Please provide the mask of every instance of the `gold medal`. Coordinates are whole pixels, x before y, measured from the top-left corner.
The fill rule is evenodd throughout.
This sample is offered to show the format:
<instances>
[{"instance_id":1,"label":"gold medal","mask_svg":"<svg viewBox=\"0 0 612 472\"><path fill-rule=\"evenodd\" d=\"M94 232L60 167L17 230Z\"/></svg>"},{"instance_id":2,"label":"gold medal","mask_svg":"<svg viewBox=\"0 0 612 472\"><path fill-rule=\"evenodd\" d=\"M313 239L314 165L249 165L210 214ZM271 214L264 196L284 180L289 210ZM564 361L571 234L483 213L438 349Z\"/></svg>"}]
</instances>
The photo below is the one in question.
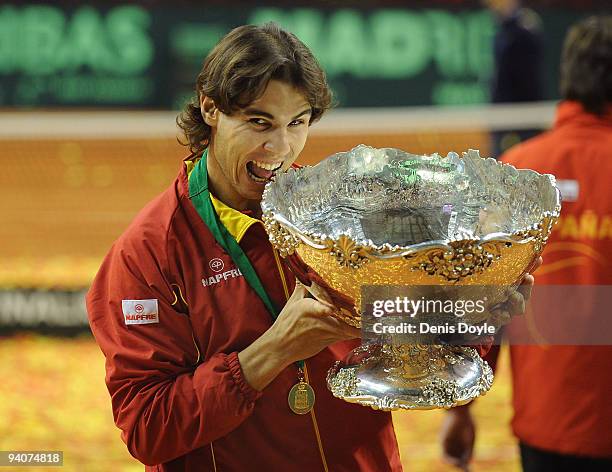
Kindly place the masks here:
<instances>
[{"instance_id":1,"label":"gold medal","mask_svg":"<svg viewBox=\"0 0 612 472\"><path fill-rule=\"evenodd\" d=\"M300 381L291 388L288 397L288 403L290 408L294 413L302 415L302 414L306 414L312 410L315 402L315 393L312 387L307 383L303 381Z\"/></svg>"}]
</instances>

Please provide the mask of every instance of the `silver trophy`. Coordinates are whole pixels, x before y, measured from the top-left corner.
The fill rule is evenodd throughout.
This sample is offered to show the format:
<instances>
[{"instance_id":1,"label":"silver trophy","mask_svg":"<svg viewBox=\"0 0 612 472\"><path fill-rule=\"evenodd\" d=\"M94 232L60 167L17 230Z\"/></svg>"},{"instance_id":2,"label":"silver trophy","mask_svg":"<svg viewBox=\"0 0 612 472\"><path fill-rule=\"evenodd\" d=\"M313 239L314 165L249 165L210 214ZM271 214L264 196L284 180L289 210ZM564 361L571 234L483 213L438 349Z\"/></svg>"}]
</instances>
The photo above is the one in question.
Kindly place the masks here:
<instances>
[{"instance_id":1,"label":"silver trophy","mask_svg":"<svg viewBox=\"0 0 612 472\"><path fill-rule=\"evenodd\" d=\"M446 157L415 155L393 148L377 149L361 145L352 150L332 155L315 166L291 169L266 186L262 201L263 218L271 243L287 261L297 277L316 297L331 300L338 309L336 316L352 326L360 327L362 320L362 286L441 286L452 287L489 286L488 309L506 300L508 289L516 288L540 255L560 211L560 198L553 176L515 168L481 156L471 149L461 157L451 152ZM327 380L329 389L337 398L382 410L446 408L466 403L489 390L493 378L491 369L472 347L437 344L402 344L384 343L365 344L354 350L348 358L331 367ZM488 311L465 321L476 324L485 321L498 326L508 321L496 318Z\"/></svg>"}]
</instances>

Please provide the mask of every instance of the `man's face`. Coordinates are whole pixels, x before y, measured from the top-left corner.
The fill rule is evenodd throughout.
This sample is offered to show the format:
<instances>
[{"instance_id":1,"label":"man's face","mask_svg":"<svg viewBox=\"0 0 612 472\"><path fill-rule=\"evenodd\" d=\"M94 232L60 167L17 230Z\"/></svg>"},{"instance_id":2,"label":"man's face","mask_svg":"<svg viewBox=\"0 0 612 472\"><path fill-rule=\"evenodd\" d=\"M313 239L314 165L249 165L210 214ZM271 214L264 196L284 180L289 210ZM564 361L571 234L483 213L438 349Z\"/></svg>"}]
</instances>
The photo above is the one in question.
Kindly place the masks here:
<instances>
[{"instance_id":1,"label":"man's face","mask_svg":"<svg viewBox=\"0 0 612 472\"><path fill-rule=\"evenodd\" d=\"M309 128L308 124L311 114L311 107L301 91L281 81L271 80L262 96L246 107L228 115L217 110L214 114L206 113L211 106L203 99L202 106L206 121L212 129L208 168L210 178L214 192L228 204L237 208L245 207L248 201L260 201L266 183L278 172L287 170L296 159L304 147Z\"/></svg>"}]
</instances>

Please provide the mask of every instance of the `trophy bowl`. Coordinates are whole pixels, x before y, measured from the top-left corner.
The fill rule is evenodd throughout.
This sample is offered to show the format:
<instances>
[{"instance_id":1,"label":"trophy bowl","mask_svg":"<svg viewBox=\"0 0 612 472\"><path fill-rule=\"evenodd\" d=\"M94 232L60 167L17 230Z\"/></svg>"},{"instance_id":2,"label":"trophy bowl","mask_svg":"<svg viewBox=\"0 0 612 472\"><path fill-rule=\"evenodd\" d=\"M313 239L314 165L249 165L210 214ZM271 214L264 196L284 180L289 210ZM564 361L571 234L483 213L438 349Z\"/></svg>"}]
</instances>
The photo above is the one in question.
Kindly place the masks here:
<instances>
[{"instance_id":1,"label":"trophy bowl","mask_svg":"<svg viewBox=\"0 0 612 472\"><path fill-rule=\"evenodd\" d=\"M279 175L266 186L262 200L263 220L271 243L287 261L297 278L318 298L331 301L338 309L335 315L352 326L360 327L365 308L362 304L362 286L404 286L491 287L487 295L489 309L504 301L510 289L515 289L540 255L560 211L560 196L553 176L540 174L531 170L519 170L490 158L480 158L478 151L470 150L461 156L451 152L445 157L438 155L416 155L392 148L378 149L360 145L350 151L334 154L315 166L298 168ZM493 382L491 369L472 347L426 343L405 345L384 342L362 345L329 370L327 381L329 389L337 398L383 410L447 408L466 403L487 391ZM509 320L497 319L488 310L465 321L472 323L488 321L497 326Z\"/></svg>"}]
</instances>

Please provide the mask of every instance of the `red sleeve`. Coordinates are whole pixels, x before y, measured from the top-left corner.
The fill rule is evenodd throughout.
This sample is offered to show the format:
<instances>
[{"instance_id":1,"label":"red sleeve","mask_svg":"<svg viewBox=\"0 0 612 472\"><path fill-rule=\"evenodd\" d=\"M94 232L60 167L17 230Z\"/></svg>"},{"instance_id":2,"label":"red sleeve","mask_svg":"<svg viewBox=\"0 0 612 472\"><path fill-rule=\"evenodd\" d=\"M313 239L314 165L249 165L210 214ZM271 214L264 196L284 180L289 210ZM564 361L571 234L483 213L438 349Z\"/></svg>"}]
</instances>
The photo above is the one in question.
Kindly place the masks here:
<instances>
[{"instance_id":1,"label":"red sleeve","mask_svg":"<svg viewBox=\"0 0 612 472\"><path fill-rule=\"evenodd\" d=\"M91 329L106 359L106 384L111 396L115 423L122 431L121 437L134 457L146 465L154 465L166 462L199 448L227 434L238 426L252 413L255 401L261 394L246 383L239 364L237 352L216 354L202 363L194 338L188 314L175 310L176 298L170 284L161 272L164 265L158 261L152 248L143 247L127 249L124 243L118 243L105 260L87 296L87 308ZM126 324L121 300L158 300L158 322L146 324Z\"/></svg>"}]
</instances>

